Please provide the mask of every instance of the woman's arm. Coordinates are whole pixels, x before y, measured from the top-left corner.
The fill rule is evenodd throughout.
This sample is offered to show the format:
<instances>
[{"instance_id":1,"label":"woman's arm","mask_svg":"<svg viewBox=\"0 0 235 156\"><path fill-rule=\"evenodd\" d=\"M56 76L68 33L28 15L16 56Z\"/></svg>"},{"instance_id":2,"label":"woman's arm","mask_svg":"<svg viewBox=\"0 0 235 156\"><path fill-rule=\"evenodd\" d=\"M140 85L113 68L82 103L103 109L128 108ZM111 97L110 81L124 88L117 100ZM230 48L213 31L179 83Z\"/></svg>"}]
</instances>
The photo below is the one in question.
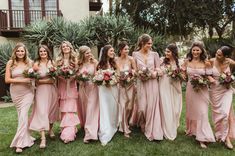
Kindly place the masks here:
<instances>
[{"instance_id":1,"label":"woman's arm","mask_svg":"<svg viewBox=\"0 0 235 156\"><path fill-rule=\"evenodd\" d=\"M9 60L7 63L5 73L5 83L9 83L7 84L12 83L30 83L31 81L31 79L30 78L16 79L11 77L11 70L12 60Z\"/></svg>"}]
</instances>

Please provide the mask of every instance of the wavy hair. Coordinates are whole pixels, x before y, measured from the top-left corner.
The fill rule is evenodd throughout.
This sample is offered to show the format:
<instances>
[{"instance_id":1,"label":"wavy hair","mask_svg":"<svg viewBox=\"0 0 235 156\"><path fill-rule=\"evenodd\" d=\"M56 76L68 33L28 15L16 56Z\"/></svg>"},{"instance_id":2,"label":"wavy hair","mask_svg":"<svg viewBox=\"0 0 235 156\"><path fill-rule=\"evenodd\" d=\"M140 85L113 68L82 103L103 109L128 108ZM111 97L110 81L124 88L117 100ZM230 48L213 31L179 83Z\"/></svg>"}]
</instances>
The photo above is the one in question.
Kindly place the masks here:
<instances>
[{"instance_id":1,"label":"wavy hair","mask_svg":"<svg viewBox=\"0 0 235 156\"><path fill-rule=\"evenodd\" d=\"M146 34L142 34L138 39L136 51L137 51L141 50L144 45L148 43L149 40L152 40L152 37L150 35Z\"/></svg>"},{"instance_id":2,"label":"wavy hair","mask_svg":"<svg viewBox=\"0 0 235 156\"><path fill-rule=\"evenodd\" d=\"M128 43L125 41L121 41L118 45L118 56L121 56L121 51L126 47L124 46L128 46Z\"/></svg>"},{"instance_id":3,"label":"wavy hair","mask_svg":"<svg viewBox=\"0 0 235 156\"><path fill-rule=\"evenodd\" d=\"M198 42L193 42L193 43L189 51L189 53L187 53L186 58L190 61L192 61L193 57L192 53L192 49L195 47L199 47L202 52L200 55L200 61L206 62L205 61L207 57L206 52L204 48L204 46L202 42L200 42L196 41Z\"/></svg>"},{"instance_id":4,"label":"wavy hair","mask_svg":"<svg viewBox=\"0 0 235 156\"><path fill-rule=\"evenodd\" d=\"M107 62L109 61L109 63L112 69L113 67L114 71L117 67L115 60L115 58L112 58L108 59L108 51L112 48L114 48L110 45L105 45L103 48L102 52L101 59L98 64L97 69L103 69L103 70L108 68L108 66Z\"/></svg>"},{"instance_id":5,"label":"wavy hair","mask_svg":"<svg viewBox=\"0 0 235 156\"><path fill-rule=\"evenodd\" d=\"M165 48L171 51L172 55L173 58L176 63L177 68L179 68L178 52L178 49L176 45L172 43L173 44L170 44ZM165 64L169 65L170 63L170 59L165 57L163 61L163 64Z\"/></svg>"},{"instance_id":6,"label":"wavy hair","mask_svg":"<svg viewBox=\"0 0 235 156\"><path fill-rule=\"evenodd\" d=\"M11 68L12 67L18 66L17 65L18 59L16 55L16 53L18 49L18 48L23 47L25 52L25 57L24 55L23 62L28 66L29 66L30 60L28 56L28 50L25 45L26 44L21 43L17 43L12 52L12 54L10 58L10 60L12 60Z\"/></svg>"},{"instance_id":7,"label":"wavy hair","mask_svg":"<svg viewBox=\"0 0 235 156\"><path fill-rule=\"evenodd\" d=\"M53 62L50 50L49 50L48 46L44 45L39 45L37 55L38 53L38 56L35 60L36 63L37 61L39 66L40 64L41 58L39 52L41 48L44 48L46 50L48 58L48 61L51 61L52 65L53 63Z\"/></svg>"},{"instance_id":8,"label":"wavy hair","mask_svg":"<svg viewBox=\"0 0 235 156\"><path fill-rule=\"evenodd\" d=\"M62 66L64 64L63 60L64 58L64 54L62 49L62 45L65 44L70 47L70 53L69 60L69 64L71 64L75 65L76 63L76 53L72 45L69 41L63 41L61 44L59 49L60 49L59 55L58 56L58 60L57 58L56 62L58 66Z\"/></svg>"}]
</instances>

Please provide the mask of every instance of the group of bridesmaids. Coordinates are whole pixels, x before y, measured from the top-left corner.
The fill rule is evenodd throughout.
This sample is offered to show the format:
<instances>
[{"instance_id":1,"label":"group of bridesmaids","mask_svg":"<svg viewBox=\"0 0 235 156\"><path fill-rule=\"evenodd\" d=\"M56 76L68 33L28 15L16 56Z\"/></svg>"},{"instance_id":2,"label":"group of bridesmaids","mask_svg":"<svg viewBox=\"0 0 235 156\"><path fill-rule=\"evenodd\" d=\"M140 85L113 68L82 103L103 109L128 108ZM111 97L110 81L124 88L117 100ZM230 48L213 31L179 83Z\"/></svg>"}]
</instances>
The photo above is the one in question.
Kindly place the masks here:
<instances>
[{"instance_id":1,"label":"group of bridesmaids","mask_svg":"<svg viewBox=\"0 0 235 156\"><path fill-rule=\"evenodd\" d=\"M53 130L53 124L60 119L60 138L65 143L75 140L78 125L85 130L84 143L99 139L102 145L106 145L118 130L124 133L125 137L129 138L131 133L130 126L139 126L147 139L151 141L167 139L172 140L176 138L179 125L182 106L182 94L180 81L174 81L168 76L166 71L170 68L175 69L179 68L183 70L188 79L186 90L186 134L190 136L194 136L202 148L207 148L207 143L211 142L222 141L230 149L234 148L230 140L235 139L235 120L234 111L232 106L233 90L220 84L218 79L221 73L225 72L230 72L230 65L235 65L235 61L229 58L231 52L231 48L224 46L217 50L215 58L207 59L206 53L201 42L194 42L191 47L184 62L179 60L177 48L175 44L169 44L166 48L164 57L160 59L157 52L152 52L152 39L148 34L144 34L139 37L136 51L129 56L129 48L127 42L121 42L119 45L118 57L115 56L114 48L110 45L106 45L102 49L100 61L95 60L89 47L85 46L80 46L78 56L69 41L65 41L61 43L59 55L55 62L53 61L48 47L44 45L40 45L38 49L38 58L33 62L29 59L27 49L24 44L20 43L15 46L11 57L6 66L5 82L10 84L10 93L17 110L18 116L18 126L16 134L10 146L16 148L16 152L21 153L23 148L32 146L35 140L30 134L30 130L36 131L40 132L41 137L40 148L46 148L46 130L51 138L55 137ZM137 72L147 67L151 74L151 78L147 80L143 80L139 78L126 88L119 84L110 86L97 85L91 81L87 81L79 84L73 76L67 79L60 76L55 79L48 76L48 68L53 67L61 68L66 66L72 68L81 73L86 70L90 75L95 75L98 70L105 70L110 69L114 70L118 73L124 71L131 70ZM204 87L198 92L196 92L190 82L190 77L196 74L201 75L207 75L212 85L210 88ZM41 77L36 80L36 88L32 86L33 79L24 77L24 71L31 67L36 68ZM208 107L210 103L211 105L215 136L210 125L208 117ZM28 112L33 103L32 112L28 120Z\"/></svg>"}]
</instances>

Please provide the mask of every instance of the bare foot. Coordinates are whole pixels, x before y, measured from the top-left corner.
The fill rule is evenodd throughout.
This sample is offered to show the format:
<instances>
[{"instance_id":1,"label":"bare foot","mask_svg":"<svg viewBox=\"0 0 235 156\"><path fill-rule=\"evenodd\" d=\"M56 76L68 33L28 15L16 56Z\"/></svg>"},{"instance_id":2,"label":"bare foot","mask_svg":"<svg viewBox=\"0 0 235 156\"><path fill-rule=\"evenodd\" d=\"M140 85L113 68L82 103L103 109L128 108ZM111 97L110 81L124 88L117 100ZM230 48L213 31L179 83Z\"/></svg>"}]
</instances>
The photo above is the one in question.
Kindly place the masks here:
<instances>
[{"instance_id":1,"label":"bare foot","mask_svg":"<svg viewBox=\"0 0 235 156\"><path fill-rule=\"evenodd\" d=\"M124 135L126 138L130 138L130 135L128 133L124 133Z\"/></svg>"}]
</instances>

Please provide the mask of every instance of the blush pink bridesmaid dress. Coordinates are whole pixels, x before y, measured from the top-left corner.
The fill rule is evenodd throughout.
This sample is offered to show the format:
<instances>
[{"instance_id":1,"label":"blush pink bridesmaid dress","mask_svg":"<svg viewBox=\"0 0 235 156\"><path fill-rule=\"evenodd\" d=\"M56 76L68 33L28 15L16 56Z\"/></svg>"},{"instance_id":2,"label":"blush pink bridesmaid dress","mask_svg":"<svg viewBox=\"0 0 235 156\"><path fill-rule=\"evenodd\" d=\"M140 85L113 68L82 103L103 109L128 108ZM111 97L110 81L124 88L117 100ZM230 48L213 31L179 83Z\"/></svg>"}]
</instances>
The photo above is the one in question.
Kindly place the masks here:
<instances>
[{"instance_id":1,"label":"blush pink bridesmaid dress","mask_svg":"<svg viewBox=\"0 0 235 156\"><path fill-rule=\"evenodd\" d=\"M163 140L163 132L161 124L160 108L159 106L160 102L159 91L159 86L158 81L155 77L155 79L151 79L143 82L144 81L138 80L137 83L137 99L138 117L139 123L144 133L148 140L152 141L153 140ZM140 70L144 67L148 68L151 70L156 70L156 68L160 68L160 60L159 56L157 52L150 52L147 58L146 62L145 62L141 53L139 52L133 52L133 57L135 60L137 65L137 69Z\"/></svg>"},{"instance_id":2,"label":"blush pink bridesmaid dress","mask_svg":"<svg viewBox=\"0 0 235 156\"><path fill-rule=\"evenodd\" d=\"M12 83L10 86L10 91L11 97L16 108L18 115L18 124L17 131L14 138L11 143L10 147L16 147L20 148L29 147L33 145L35 139L31 137L28 128L28 112L33 102L34 97L34 93L33 88L29 85L31 84L16 84ZM14 78L19 79L24 78L23 73L26 68L18 67L16 67L11 70L11 74L12 78Z\"/></svg>"},{"instance_id":3,"label":"blush pink bridesmaid dress","mask_svg":"<svg viewBox=\"0 0 235 156\"><path fill-rule=\"evenodd\" d=\"M84 129L85 133L84 142L86 142L90 140L98 140L98 136L99 120L99 106L98 89L97 85L95 85L92 81L89 81L85 82L80 82L79 89L79 95L81 103L80 102L81 106L82 118L84 122ZM90 75L94 75L96 70L95 64L86 64L88 65L83 65L81 69L80 70L81 73L85 71L87 71Z\"/></svg>"},{"instance_id":4,"label":"blush pink bridesmaid dress","mask_svg":"<svg viewBox=\"0 0 235 156\"><path fill-rule=\"evenodd\" d=\"M57 121L59 117L58 107L58 98L57 89L55 85L56 84L38 84L36 89L35 98L35 105L33 106L33 110L30 124L29 129L36 131L40 131L44 130L48 131L50 127L48 126L51 124L52 124ZM48 78L47 73L47 69L48 69L46 65L40 64L39 67L39 71L38 71L40 75L40 79L46 79Z\"/></svg>"},{"instance_id":5,"label":"blush pink bridesmaid dress","mask_svg":"<svg viewBox=\"0 0 235 156\"><path fill-rule=\"evenodd\" d=\"M198 92L194 91L194 90L190 82L190 77L194 75L194 74L199 75L205 75L206 73L205 69L203 68L194 69L194 68L187 67L187 74L189 78L189 81L187 82L186 93L186 134L190 136L196 136L196 140L200 142L215 142L215 139L209 122L208 115L209 95L208 89L207 87L201 88Z\"/></svg>"},{"instance_id":6,"label":"blush pink bridesmaid dress","mask_svg":"<svg viewBox=\"0 0 235 156\"><path fill-rule=\"evenodd\" d=\"M234 141L235 137L235 118L234 111L232 103L233 96L233 92L231 88L229 88L229 89L222 85L220 85L218 80L220 75L220 73L216 67L214 66L212 70L213 70L213 76L216 80L215 84L211 84L210 94L210 98L212 102L212 116L213 122L215 126L215 134L216 140L222 141L224 142L227 136ZM229 66L225 71L226 72L230 72Z\"/></svg>"},{"instance_id":7,"label":"blush pink bridesmaid dress","mask_svg":"<svg viewBox=\"0 0 235 156\"><path fill-rule=\"evenodd\" d=\"M59 106L61 114L61 121L60 125L61 129L61 133L60 138L66 143L70 142L75 140L77 131L77 127L76 127L80 122L77 114L77 110L78 96L76 80L74 78L66 79L59 77L58 80L58 88L59 102Z\"/></svg>"},{"instance_id":8,"label":"blush pink bridesmaid dress","mask_svg":"<svg viewBox=\"0 0 235 156\"><path fill-rule=\"evenodd\" d=\"M129 85L131 86L124 87L120 85L119 86L118 94L119 98L118 97L119 103L119 116L118 121L119 131L124 133L124 135L128 136L131 132L131 130L129 128L129 120L131 119L134 105L135 105L135 84L133 83ZM122 72L128 71L133 69L131 67L131 62L129 60L124 63L125 64L119 65L121 73Z\"/></svg>"}]
</instances>

